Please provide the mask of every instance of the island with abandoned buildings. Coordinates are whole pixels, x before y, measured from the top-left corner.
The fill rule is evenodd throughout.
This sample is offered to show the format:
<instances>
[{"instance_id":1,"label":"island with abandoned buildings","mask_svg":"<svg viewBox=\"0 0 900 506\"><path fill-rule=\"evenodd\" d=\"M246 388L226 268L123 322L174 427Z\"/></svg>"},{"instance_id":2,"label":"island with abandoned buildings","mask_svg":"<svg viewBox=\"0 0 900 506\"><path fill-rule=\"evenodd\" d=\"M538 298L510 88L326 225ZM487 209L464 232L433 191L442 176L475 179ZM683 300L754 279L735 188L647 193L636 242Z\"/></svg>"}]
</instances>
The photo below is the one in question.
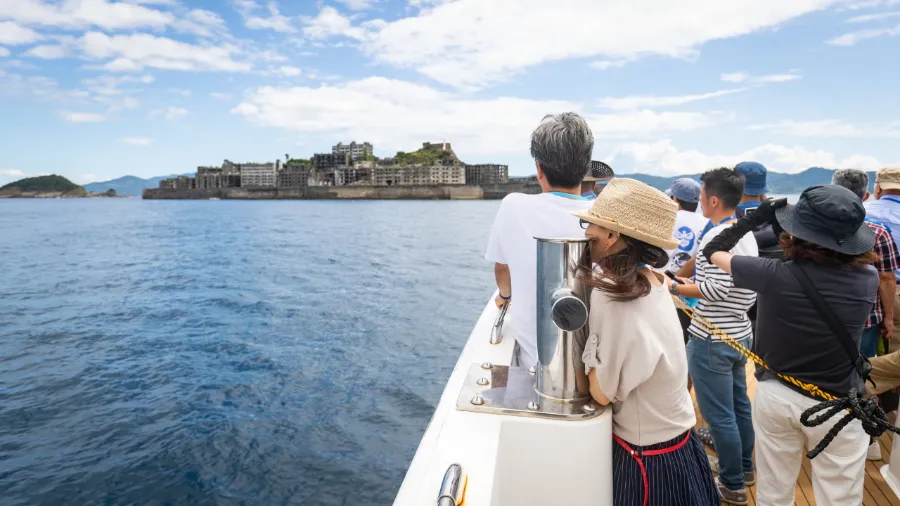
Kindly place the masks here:
<instances>
[{"instance_id":1,"label":"island with abandoned buildings","mask_svg":"<svg viewBox=\"0 0 900 506\"><path fill-rule=\"evenodd\" d=\"M220 167L198 167L194 177L182 176L161 181L158 188L144 189L143 199L410 199L459 200L498 199L514 192L539 193L540 189L535 178L509 178L507 164L466 164L458 159L449 143L423 143L422 148L412 153L399 152L392 158L375 158L372 143L335 144L330 153L317 153L306 159L295 159L286 154L284 161L257 163L234 163L226 159Z\"/></svg>"}]
</instances>

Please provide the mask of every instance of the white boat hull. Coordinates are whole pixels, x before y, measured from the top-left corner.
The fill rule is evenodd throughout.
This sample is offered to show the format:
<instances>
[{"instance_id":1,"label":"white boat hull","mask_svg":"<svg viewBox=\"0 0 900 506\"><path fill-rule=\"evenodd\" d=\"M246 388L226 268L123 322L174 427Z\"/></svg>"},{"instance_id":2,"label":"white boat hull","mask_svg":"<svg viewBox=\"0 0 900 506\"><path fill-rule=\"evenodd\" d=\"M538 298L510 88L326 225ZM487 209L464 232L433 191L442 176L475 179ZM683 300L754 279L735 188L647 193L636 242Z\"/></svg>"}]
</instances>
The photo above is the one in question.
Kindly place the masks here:
<instances>
[{"instance_id":1,"label":"white boat hull","mask_svg":"<svg viewBox=\"0 0 900 506\"><path fill-rule=\"evenodd\" d=\"M545 506L549 504L572 506L586 505L597 506L612 505L612 420L611 409L587 420L567 421L460 411L456 409L456 403L471 364L489 362L496 365L510 365L515 340L506 337L497 345L490 344L491 328L499 311L491 301L481 315L452 373L394 502L395 506L436 505L443 476L451 464L460 464L468 476L464 499L466 506Z\"/></svg>"},{"instance_id":2,"label":"white boat hull","mask_svg":"<svg viewBox=\"0 0 900 506\"><path fill-rule=\"evenodd\" d=\"M891 455L889 463L881 467L880 471L885 481L897 497L900 497L900 437L894 434Z\"/></svg>"}]
</instances>

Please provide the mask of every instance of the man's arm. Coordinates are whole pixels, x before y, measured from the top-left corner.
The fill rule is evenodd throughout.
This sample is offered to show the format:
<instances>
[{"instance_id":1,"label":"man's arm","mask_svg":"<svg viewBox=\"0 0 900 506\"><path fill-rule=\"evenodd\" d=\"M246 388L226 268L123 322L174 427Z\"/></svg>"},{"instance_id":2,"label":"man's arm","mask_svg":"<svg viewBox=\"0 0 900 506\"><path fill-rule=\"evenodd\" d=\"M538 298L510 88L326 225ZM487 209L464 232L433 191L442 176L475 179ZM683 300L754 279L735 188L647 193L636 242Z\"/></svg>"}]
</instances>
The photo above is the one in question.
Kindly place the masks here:
<instances>
[{"instance_id":1,"label":"man's arm","mask_svg":"<svg viewBox=\"0 0 900 506\"><path fill-rule=\"evenodd\" d=\"M499 291L499 295L495 298L495 302L498 308L509 302L508 298L511 297L511 278L509 268L507 264L495 263L494 272L495 270L495 278ZM505 296L506 300L503 299Z\"/></svg>"},{"instance_id":2,"label":"man's arm","mask_svg":"<svg viewBox=\"0 0 900 506\"><path fill-rule=\"evenodd\" d=\"M879 272L879 293L881 298L884 317L882 325L887 336L892 336L894 331L894 300L896 293L896 281L894 272Z\"/></svg>"}]
</instances>

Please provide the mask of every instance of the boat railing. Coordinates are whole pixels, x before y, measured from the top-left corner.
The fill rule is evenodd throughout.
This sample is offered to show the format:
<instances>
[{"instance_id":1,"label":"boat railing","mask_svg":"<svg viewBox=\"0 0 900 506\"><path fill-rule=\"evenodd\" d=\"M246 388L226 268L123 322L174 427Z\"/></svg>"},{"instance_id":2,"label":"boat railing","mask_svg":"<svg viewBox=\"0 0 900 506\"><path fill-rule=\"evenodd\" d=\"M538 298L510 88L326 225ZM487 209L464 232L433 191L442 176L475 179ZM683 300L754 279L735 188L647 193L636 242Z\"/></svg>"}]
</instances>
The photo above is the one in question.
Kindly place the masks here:
<instances>
[{"instance_id":1,"label":"boat railing","mask_svg":"<svg viewBox=\"0 0 900 506\"><path fill-rule=\"evenodd\" d=\"M437 503L437 506L458 506L462 503L466 484L466 478L462 468L459 464L451 464L446 471L440 487Z\"/></svg>"},{"instance_id":2,"label":"boat railing","mask_svg":"<svg viewBox=\"0 0 900 506\"><path fill-rule=\"evenodd\" d=\"M505 316L507 312L509 306L509 302L506 302L501 308L498 316L493 325L491 334L490 339L490 343L494 345L499 344L502 340L502 330Z\"/></svg>"}]
</instances>

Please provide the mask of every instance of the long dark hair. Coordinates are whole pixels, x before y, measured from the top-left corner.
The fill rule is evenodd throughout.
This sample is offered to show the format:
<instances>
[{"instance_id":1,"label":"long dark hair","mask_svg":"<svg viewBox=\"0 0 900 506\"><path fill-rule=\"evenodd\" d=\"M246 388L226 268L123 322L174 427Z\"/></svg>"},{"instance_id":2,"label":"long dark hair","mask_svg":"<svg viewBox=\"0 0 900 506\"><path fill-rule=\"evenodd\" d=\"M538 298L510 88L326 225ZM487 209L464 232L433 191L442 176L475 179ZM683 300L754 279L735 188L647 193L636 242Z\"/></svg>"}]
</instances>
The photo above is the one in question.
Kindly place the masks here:
<instances>
[{"instance_id":1,"label":"long dark hair","mask_svg":"<svg viewBox=\"0 0 900 506\"><path fill-rule=\"evenodd\" d=\"M668 254L662 249L625 235L619 235L625 243L625 249L604 259L600 263L601 272L594 271L590 251L590 242L586 249L579 266L587 285L610 294L612 300L619 302L628 302L644 296L650 293L652 287L648 279L637 271L637 266L642 263L654 268L662 268L669 262Z\"/></svg>"},{"instance_id":2,"label":"long dark hair","mask_svg":"<svg viewBox=\"0 0 900 506\"><path fill-rule=\"evenodd\" d=\"M783 231L779 238L780 245L784 252L785 260L808 260L818 264L829 265L839 267L865 267L878 261L879 257L873 250L857 255L849 255L831 250L811 242L800 239Z\"/></svg>"}]
</instances>

